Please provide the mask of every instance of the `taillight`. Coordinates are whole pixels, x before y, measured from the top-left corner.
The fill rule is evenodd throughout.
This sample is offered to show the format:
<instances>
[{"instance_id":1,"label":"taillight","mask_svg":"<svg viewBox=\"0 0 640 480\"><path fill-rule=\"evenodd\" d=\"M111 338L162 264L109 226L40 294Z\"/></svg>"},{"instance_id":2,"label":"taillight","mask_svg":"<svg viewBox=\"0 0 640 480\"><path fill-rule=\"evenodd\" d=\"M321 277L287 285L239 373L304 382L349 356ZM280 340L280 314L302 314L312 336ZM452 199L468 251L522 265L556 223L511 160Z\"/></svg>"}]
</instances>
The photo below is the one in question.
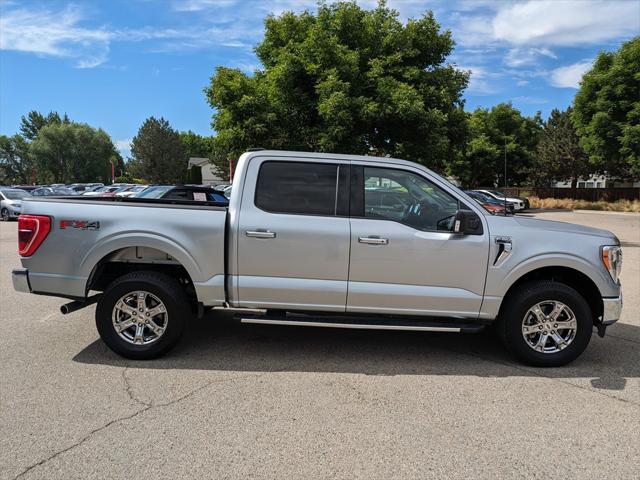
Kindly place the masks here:
<instances>
[{"instance_id":1,"label":"taillight","mask_svg":"<svg viewBox=\"0 0 640 480\"><path fill-rule=\"evenodd\" d=\"M51 229L51 221L50 217L41 215L20 215L18 219L18 248L20 257L28 257L34 254L47 236Z\"/></svg>"}]
</instances>

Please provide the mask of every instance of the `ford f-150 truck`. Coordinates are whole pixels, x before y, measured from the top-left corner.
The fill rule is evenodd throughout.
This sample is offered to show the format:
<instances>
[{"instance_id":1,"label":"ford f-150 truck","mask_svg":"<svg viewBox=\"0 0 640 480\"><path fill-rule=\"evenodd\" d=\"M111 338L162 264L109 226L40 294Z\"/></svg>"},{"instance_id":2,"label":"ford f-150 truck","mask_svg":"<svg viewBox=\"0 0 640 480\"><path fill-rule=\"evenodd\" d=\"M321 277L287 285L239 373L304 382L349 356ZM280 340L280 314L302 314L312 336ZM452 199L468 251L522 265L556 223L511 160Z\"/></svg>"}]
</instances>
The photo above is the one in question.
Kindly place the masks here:
<instances>
[{"instance_id":1,"label":"ford f-150 truck","mask_svg":"<svg viewBox=\"0 0 640 480\"><path fill-rule=\"evenodd\" d=\"M622 303L619 277L622 257L619 240L608 231L552 221L490 214L459 189L421 165L391 158L262 150L244 153L238 160L229 207L211 203L128 198L123 199L82 197L25 200L19 223L19 251L23 268L12 271L15 290L69 298L74 301L62 306L63 314L97 302L95 317L99 335L112 350L128 358L144 359L160 356L176 344L190 318L212 307L236 308L242 322L277 325L443 332L474 332L492 324L508 349L521 361L538 366L559 366L575 359L586 348L595 328L602 337L607 326L619 319Z\"/></svg>"}]
</instances>

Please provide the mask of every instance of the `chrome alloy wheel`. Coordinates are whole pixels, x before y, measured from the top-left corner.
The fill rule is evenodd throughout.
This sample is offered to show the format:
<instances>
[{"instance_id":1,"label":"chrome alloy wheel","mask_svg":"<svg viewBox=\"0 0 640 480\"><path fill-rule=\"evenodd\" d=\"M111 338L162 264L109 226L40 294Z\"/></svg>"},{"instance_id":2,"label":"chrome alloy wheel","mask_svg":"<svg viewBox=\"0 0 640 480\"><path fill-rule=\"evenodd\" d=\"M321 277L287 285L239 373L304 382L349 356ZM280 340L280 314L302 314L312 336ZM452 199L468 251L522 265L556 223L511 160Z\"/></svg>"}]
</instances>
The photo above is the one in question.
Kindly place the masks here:
<instances>
[{"instance_id":1,"label":"chrome alloy wheel","mask_svg":"<svg viewBox=\"0 0 640 480\"><path fill-rule=\"evenodd\" d=\"M148 345L159 340L166 330L168 323L168 315L165 305L157 296L145 291L132 291L121 297L116 303L112 312L112 323L117 334L126 342L136 345Z\"/></svg>"},{"instance_id":2,"label":"chrome alloy wheel","mask_svg":"<svg viewBox=\"0 0 640 480\"><path fill-rule=\"evenodd\" d=\"M573 312L568 306L561 302L553 300L546 300L535 305L526 312L522 322L522 334L529 347L538 352L551 354L559 352L569 346L575 338L577 330L577 321Z\"/></svg>"}]
</instances>

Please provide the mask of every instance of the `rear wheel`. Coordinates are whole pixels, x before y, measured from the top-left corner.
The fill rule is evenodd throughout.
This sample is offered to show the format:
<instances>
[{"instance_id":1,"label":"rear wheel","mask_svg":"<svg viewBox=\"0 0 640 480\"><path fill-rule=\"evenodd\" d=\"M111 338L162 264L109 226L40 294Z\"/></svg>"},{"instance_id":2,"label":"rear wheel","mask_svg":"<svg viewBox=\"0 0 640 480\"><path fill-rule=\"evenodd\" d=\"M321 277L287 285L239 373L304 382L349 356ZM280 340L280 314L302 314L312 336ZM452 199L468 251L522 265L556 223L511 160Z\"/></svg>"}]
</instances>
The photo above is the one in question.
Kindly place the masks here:
<instances>
[{"instance_id":1,"label":"rear wheel","mask_svg":"<svg viewBox=\"0 0 640 480\"><path fill-rule=\"evenodd\" d=\"M593 329L592 313L586 300L574 289L564 284L553 281L539 281L525 284L507 298L501 311L497 326L498 332L508 350L521 361L533 366L552 367L564 365L576 359L586 348L590 340Z\"/></svg>"},{"instance_id":2,"label":"rear wheel","mask_svg":"<svg viewBox=\"0 0 640 480\"><path fill-rule=\"evenodd\" d=\"M146 271L127 274L113 281L105 290L96 308L96 325L101 338L110 349L125 357L139 360L156 358L166 353L179 341L187 321L192 316L188 299L182 287L178 282L164 274Z\"/></svg>"}]
</instances>

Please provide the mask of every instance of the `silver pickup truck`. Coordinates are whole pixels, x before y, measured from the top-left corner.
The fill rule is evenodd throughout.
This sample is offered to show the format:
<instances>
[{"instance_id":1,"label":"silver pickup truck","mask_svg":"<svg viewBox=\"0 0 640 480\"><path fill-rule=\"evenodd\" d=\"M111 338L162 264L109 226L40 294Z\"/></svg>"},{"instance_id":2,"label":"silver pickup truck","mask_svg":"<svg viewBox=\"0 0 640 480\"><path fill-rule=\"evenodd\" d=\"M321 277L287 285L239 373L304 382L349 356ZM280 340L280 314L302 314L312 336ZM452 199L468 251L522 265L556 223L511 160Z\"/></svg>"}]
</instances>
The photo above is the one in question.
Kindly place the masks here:
<instances>
[{"instance_id":1,"label":"silver pickup truck","mask_svg":"<svg viewBox=\"0 0 640 480\"><path fill-rule=\"evenodd\" d=\"M62 308L64 314L97 302L95 319L100 337L114 351L128 358L145 359L161 356L177 343L189 319L213 307L236 309L242 322L320 327L472 333L492 324L508 349L521 361L535 366L557 366L572 361L586 349L595 328L602 337L607 326L619 319L622 303L619 277L622 257L618 239L609 231L518 216L493 216L460 190L419 164L388 158L263 150L244 153L238 161L229 207L203 202L101 198L26 199L19 222L19 251L23 268L13 271L13 285L17 291L70 298Z\"/></svg>"}]
</instances>

